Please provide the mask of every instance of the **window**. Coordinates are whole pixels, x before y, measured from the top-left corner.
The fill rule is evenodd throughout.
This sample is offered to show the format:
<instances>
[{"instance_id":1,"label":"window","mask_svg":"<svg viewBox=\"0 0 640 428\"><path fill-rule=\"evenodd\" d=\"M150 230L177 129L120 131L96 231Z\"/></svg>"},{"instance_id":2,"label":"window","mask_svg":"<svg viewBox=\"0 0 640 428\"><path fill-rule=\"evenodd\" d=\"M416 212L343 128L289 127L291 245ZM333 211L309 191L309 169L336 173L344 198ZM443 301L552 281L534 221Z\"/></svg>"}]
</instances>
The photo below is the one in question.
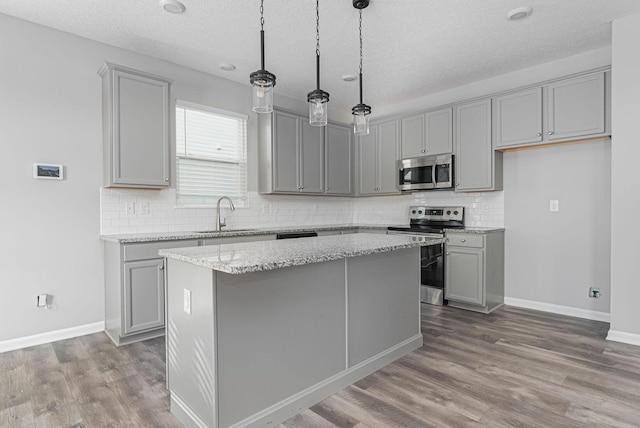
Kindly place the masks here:
<instances>
[{"instance_id":1,"label":"window","mask_svg":"<svg viewBox=\"0 0 640 428\"><path fill-rule=\"evenodd\" d=\"M247 116L189 103L178 101L176 107L176 138L177 206L196 205L214 205L220 196L229 196L236 206L247 206L246 151Z\"/></svg>"}]
</instances>

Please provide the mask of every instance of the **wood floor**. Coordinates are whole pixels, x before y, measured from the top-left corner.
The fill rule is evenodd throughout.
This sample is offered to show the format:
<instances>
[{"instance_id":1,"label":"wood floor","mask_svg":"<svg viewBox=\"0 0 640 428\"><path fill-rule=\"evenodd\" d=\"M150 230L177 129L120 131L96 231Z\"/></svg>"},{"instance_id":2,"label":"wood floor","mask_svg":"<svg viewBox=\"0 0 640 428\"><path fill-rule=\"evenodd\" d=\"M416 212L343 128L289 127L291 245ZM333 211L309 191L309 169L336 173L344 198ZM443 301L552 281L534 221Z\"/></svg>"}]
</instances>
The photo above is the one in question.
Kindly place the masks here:
<instances>
[{"instance_id":1,"label":"wood floor","mask_svg":"<svg viewBox=\"0 0 640 428\"><path fill-rule=\"evenodd\" d=\"M608 324L504 306L489 316L452 308L423 305L422 325L426 345L283 423L277 428L336 427L513 427L640 426L640 347L605 341ZM117 348L101 333L16 351L0 354L0 427L176 427L181 426L168 411L168 395L164 387L164 342L162 338Z\"/></svg>"}]
</instances>

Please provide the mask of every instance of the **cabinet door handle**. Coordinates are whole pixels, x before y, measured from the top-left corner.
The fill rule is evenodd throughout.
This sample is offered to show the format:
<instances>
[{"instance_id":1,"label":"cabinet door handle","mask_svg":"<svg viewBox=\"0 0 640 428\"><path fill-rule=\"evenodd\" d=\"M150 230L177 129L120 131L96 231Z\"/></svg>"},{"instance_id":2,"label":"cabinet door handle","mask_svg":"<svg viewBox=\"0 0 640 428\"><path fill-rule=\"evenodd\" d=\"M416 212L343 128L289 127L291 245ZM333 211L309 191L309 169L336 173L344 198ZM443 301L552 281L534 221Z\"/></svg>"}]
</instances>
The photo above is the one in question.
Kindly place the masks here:
<instances>
[{"instance_id":1,"label":"cabinet door handle","mask_svg":"<svg viewBox=\"0 0 640 428\"><path fill-rule=\"evenodd\" d=\"M167 177L165 177L165 181L168 182L169 180L169 178Z\"/></svg>"},{"instance_id":2,"label":"cabinet door handle","mask_svg":"<svg viewBox=\"0 0 640 428\"><path fill-rule=\"evenodd\" d=\"M459 181L457 184L456 182L456 187L460 186L460 185Z\"/></svg>"},{"instance_id":3,"label":"cabinet door handle","mask_svg":"<svg viewBox=\"0 0 640 428\"><path fill-rule=\"evenodd\" d=\"M553 135L554 132L553 131L549 131L548 134L549 135Z\"/></svg>"},{"instance_id":4,"label":"cabinet door handle","mask_svg":"<svg viewBox=\"0 0 640 428\"><path fill-rule=\"evenodd\" d=\"M448 251L447 253L446 251L445 255L449 255Z\"/></svg>"},{"instance_id":5,"label":"cabinet door handle","mask_svg":"<svg viewBox=\"0 0 640 428\"><path fill-rule=\"evenodd\" d=\"M164 270L164 265L160 265L159 268L159 270Z\"/></svg>"},{"instance_id":6,"label":"cabinet door handle","mask_svg":"<svg viewBox=\"0 0 640 428\"><path fill-rule=\"evenodd\" d=\"M536 135L537 137L541 137L542 135L542 133L537 133Z\"/></svg>"},{"instance_id":7,"label":"cabinet door handle","mask_svg":"<svg viewBox=\"0 0 640 428\"><path fill-rule=\"evenodd\" d=\"M461 239L461 242L466 242L466 239Z\"/></svg>"}]
</instances>

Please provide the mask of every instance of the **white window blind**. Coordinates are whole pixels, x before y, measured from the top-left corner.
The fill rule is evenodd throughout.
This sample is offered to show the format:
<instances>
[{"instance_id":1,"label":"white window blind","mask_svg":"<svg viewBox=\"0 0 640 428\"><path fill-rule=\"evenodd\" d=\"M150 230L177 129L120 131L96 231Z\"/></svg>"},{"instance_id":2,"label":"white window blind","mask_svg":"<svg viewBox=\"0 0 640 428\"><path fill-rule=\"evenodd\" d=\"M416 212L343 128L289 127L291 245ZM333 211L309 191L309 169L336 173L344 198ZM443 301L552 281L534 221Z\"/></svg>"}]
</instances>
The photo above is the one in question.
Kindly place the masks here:
<instances>
[{"instance_id":1,"label":"white window blind","mask_svg":"<svg viewBox=\"0 0 640 428\"><path fill-rule=\"evenodd\" d=\"M246 206L247 201L246 156L246 140L247 116L183 102L178 102L176 108L176 133L177 205L214 205L220 196L230 196L236 206Z\"/></svg>"}]
</instances>

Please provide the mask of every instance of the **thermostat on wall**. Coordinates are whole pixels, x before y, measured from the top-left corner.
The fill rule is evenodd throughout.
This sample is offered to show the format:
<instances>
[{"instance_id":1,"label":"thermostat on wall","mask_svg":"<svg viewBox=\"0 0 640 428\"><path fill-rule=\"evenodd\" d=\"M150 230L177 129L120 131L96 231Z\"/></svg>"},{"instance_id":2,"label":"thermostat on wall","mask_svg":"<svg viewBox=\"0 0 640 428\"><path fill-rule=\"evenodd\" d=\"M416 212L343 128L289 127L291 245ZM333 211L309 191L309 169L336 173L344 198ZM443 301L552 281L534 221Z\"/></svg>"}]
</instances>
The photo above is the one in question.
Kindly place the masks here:
<instances>
[{"instance_id":1,"label":"thermostat on wall","mask_svg":"<svg viewBox=\"0 0 640 428\"><path fill-rule=\"evenodd\" d=\"M63 180L64 170L63 165L51 164L37 163L33 163L33 174L34 178L40 179L44 179Z\"/></svg>"}]
</instances>

